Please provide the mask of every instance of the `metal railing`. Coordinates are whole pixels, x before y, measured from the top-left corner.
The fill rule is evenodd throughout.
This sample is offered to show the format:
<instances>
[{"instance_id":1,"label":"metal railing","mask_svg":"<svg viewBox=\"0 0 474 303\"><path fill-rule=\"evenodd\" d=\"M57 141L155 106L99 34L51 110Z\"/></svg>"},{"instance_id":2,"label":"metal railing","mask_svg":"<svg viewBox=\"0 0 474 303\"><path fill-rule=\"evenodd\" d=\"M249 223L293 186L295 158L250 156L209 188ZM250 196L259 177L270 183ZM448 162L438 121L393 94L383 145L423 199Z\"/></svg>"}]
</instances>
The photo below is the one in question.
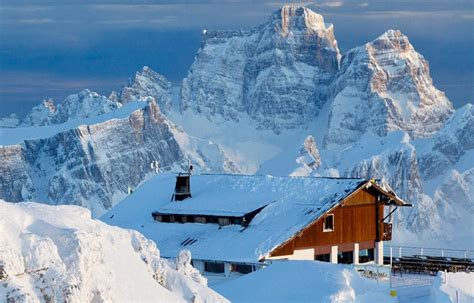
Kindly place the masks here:
<instances>
[{"instance_id":1,"label":"metal railing","mask_svg":"<svg viewBox=\"0 0 474 303\"><path fill-rule=\"evenodd\" d=\"M443 248L434 248L418 247L398 246L394 246L384 245L384 256L387 257L397 258L413 256L427 256L436 257L455 258L470 259L474 259L474 250L466 250Z\"/></svg>"}]
</instances>

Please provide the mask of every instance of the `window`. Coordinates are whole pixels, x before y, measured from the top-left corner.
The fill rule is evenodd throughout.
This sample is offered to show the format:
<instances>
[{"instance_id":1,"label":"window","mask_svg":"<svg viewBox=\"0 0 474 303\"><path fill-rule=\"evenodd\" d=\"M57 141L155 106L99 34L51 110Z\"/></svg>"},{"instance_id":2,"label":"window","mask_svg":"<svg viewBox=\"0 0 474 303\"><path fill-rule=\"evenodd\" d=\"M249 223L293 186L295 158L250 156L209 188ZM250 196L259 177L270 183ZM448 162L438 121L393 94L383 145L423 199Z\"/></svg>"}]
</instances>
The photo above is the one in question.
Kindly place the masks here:
<instances>
[{"instance_id":1,"label":"window","mask_svg":"<svg viewBox=\"0 0 474 303\"><path fill-rule=\"evenodd\" d=\"M324 218L323 227L323 232L329 232L334 231L334 216L333 214L329 214Z\"/></svg>"},{"instance_id":2,"label":"window","mask_svg":"<svg viewBox=\"0 0 474 303\"><path fill-rule=\"evenodd\" d=\"M243 274L247 274L252 272L253 271L253 267L252 265L242 264L232 264L232 269L230 269L234 272L238 272Z\"/></svg>"},{"instance_id":3,"label":"window","mask_svg":"<svg viewBox=\"0 0 474 303\"><path fill-rule=\"evenodd\" d=\"M232 224L239 225L243 224L242 223L242 219L240 218L232 218Z\"/></svg>"},{"instance_id":4,"label":"window","mask_svg":"<svg viewBox=\"0 0 474 303\"><path fill-rule=\"evenodd\" d=\"M224 273L224 263L212 262L205 262L205 270L206 272L217 273Z\"/></svg>"},{"instance_id":5,"label":"window","mask_svg":"<svg viewBox=\"0 0 474 303\"><path fill-rule=\"evenodd\" d=\"M206 217L202 216L196 216L195 218L195 222L197 223L201 223L205 224L206 222Z\"/></svg>"},{"instance_id":6,"label":"window","mask_svg":"<svg viewBox=\"0 0 474 303\"><path fill-rule=\"evenodd\" d=\"M359 251L359 263L364 263L369 262L373 260L374 260L374 249L365 249Z\"/></svg>"},{"instance_id":7,"label":"window","mask_svg":"<svg viewBox=\"0 0 474 303\"><path fill-rule=\"evenodd\" d=\"M353 262L353 252L351 251L347 252L342 252L338 253L338 263L341 264L352 264Z\"/></svg>"},{"instance_id":8,"label":"window","mask_svg":"<svg viewBox=\"0 0 474 303\"><path fill-rule=\"evenodd\" d=\"M206 222L204 223L218 223L218 217L214 216L208 216L207 218L206 216Z\"/></svg>"},{"instance_id":9,"label":"window","mask_svg":"<svg viewBox=\"0 0 474 303\"><path fill-rule=\"evenodd\" d=\"M315 256L315 260L325 262L330 262L330 254L320 254L322 255L317 255Z\"/></svg>"},{"instance_id":10,"label":"window","mask_svg":"<svg viewBox=\"0 0 474 303\"><path fill-rule=\"evenodd\" d=\"M218 224L221 226L230 225L230 219L228 218L219 218L218 220Z\"/></svg>"}]
</instances>

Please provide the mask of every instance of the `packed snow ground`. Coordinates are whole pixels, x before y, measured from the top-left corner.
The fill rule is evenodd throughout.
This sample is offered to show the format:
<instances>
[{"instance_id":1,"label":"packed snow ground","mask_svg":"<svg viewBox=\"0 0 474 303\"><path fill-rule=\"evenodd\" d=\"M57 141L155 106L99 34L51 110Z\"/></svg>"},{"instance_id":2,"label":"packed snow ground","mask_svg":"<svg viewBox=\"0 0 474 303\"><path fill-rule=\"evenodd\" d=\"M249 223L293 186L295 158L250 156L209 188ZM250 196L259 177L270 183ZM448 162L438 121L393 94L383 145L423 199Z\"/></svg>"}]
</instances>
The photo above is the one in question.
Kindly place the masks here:
<instances>
[{"instance_id":1,"label":"packed snow ground","mask_svg":"<svg viewBox=\"0 0 474 303\"><path fill-rule=\"evenodd\" d=\"M205 279L194 271L189 262L189 257L181 256L179 263L169 262L161 258L155 243L145 238L138 232L110 226L91 218L90 210L75 206L51 206L34 203L24 203L12 204L0 200L0 301L15 302L194 302L227 302L227 300L207 287Z\"/></svg>"},{"instance_id":2,"label":"packed snow ground","mask_svg":"<svg viewBox=\"0 0 474 303\"><path fill-rule=\"evenodd\" d=\"M424 303L428 302L439 303L474 302L474 273L459 272L457 273L449 273L439 272L437 276L418 274L414 274L392 275L392 288L396 290L399 303Z\"/></svg>"},{"instance_id":3,"label":"packed snow ground","mask_svg":"<svg viewBox=\"0 0 474 303\"><path fill-rule=\"evenodd\" d=\"M361 302L398 302L395 298L390 297L389 284L379 284L375 281L363 278L353 269L346 266L314 261L279 261L261 270L230 281L215 285L214 289L225 296L233 302Z\"/></svg>"},{"instance_id":4,"label":"packed snow ground","mask_svg":"<svg viewBox=\"0 0 474 303\"><path fill-rule=\"evenodd\" d=\"M392 276L392 286L387 280L379 281L363 278L349 265L339 265L315 261L278 261L261 270L243 276L217 280L210 286L233 302L367 302L432 303L474 302L474 273L448 273L446 278L445 273L440 273L436 276L413 274L407 274ZM391 290L395 290L395 297L390 295Z\"/></svg>"}]
</instances>

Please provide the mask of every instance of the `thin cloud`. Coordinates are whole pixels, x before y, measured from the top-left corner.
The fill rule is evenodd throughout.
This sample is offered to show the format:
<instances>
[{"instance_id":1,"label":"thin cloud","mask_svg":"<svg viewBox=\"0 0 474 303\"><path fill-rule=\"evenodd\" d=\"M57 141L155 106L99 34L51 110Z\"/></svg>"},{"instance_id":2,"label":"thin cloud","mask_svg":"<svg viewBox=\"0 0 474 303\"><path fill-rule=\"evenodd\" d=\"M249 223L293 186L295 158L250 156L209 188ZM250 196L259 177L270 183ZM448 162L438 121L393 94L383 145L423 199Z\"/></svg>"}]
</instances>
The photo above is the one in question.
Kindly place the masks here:
<instances>
[{"instance_id":1,"label":"thin cloud","mask_svg":"<svg viewBox=\"0 0 474 303\"><path fill-rule=\"evenodd\" d=\"M319 2L315 3L314 6L318 7L322 7L337 8L343 6L344 3L342 1L338 0L329 0L331 1Z\"/></svg>"},{"instance_id":2,"label":"thin cloud","mask_svg":"<svg viewBox=\"0 0 474 303\"><path fill-rule=\"evenodd\" d=\"M53 22L53 19L46 18L42 18L40 19L21 19L17 20L18 23L29 24L44 24Z\"/></svg>"}]
</instances>

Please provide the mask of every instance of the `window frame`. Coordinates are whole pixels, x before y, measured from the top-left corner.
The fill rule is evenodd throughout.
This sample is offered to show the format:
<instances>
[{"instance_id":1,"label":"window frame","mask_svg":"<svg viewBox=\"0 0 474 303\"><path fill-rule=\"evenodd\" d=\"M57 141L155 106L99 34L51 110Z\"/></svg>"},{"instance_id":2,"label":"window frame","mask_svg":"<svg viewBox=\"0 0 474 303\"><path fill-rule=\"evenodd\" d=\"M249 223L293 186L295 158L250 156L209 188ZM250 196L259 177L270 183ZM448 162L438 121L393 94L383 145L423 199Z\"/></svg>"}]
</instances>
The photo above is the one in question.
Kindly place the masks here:
<instances>
[{"instance_id":1,"label":"window frame","mask_svg":"<svg viewBox=\"0 0 474 303\"><path fill-rule=\"evenodd\" d=\"M322 228L323 226L323 232L331 232L335 231L335 218L334 214L328 214L324 216L323 221ZM326 228L326 219L330 217L332 217L332 229Z\"/></svg>"},{"instance_id":2,"label":"window frame","mask_svg":"<svg viewBox=\"0 0 474 303\"><path fill-rule=\"evenodd\" d=\"M204 271L208 273L219 274L225 274L225 268L226 264L223 262L205 261L204 262Z\"/></svg>"}]
</instances>

